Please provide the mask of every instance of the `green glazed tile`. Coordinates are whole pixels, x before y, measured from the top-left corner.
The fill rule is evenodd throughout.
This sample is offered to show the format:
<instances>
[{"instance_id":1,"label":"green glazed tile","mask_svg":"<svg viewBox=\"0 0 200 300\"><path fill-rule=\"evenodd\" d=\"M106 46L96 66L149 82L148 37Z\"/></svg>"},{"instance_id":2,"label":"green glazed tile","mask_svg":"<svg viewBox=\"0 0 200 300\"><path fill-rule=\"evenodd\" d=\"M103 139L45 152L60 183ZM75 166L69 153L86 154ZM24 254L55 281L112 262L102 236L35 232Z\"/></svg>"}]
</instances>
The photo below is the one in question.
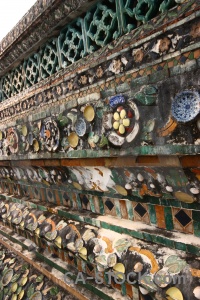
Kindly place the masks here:
<instances>
[{"instance_id":1,"label":"green glazed tile","mask_svg":"<svg viewBox=\"0 0 200 300\"><path fill-rule=\"evenodd\" d=\"M105 222L101 221L101 227L105 228L106 229L110 229L110 225Z\"/></svg>"},{"instance_id":2,"label":"green glazed tile","mask_svg":"<svg viewBox=\"0 0 200 300\"><path fill-rule=\"evenodd\" d=\"M120 205L119 200L116 199L114 203L115 205L116 214L118 218L122 218L121 213Z\"/></svg>"},{"instance_id":3,"label":"green glazed tile","mask_svg":"<svg viewBox=\"0 0 200 300\"><path fill-rule=\"evenodd\" d=\"M126 201L126 206L128 214L128 216L129 220L133 220L133 209L132 202L130 201Z\"/></svg>"},{"instance_id":4,"label":"green glazed tile","mask_svg":"<svg viewBox=\"0 0 200 300\"><path fill-rule=\"evenodd\" d=\"M153 241L151 234L143 232L143 235L144 239L150 242L154 242Z\"/></svg>"},{"instance_id":5,"label":"green glazed tile","mask_svg":"<svg viewBox=\"0 0 200 300\"><path fill-rule=\"evenodd\" d=\"M39 210L46 211L47 211L47 208L45 206L39 205L37 206Z\"/></svg>"},{"instance_id":6,"label":"green glazed tile","mask_svg":"<svg viewBox=\"0 0 200 300\"><path fill-rule=\"evenodd\" d=\"M200 249L193 245L189 245L188 243L187 248L187 252L194 254L199 256L200 254Z\"/></svg>"},{"instance_id":7,"label":"green glazed tile","mask_svg":"<svg viewBox=\"0 0 200 300\"><path fill-rule=\"evenodd\" d=\"M96 212L95 209L93 198L91 195L87 195L88 199L89 199L91 211L95 213Z\"/></svg>"},{"instance_id":8,"label":"green glazed tile","mask_svg":"<svg viewBox=\"0 0 200 300\"><path fill-rule=\"evenodd\" d=\"M85 222L90 224L93 225L92 219L89 217L84 217L84 220Z\"/></svg>"},{"instance_id":9,"label":"green glazed tile","mask_svg":"<svg viewBox=\"0 0 200 300\"><path fill-rule=\"evenodd\" d=\"M165 240L167 239L161 236L157 236L156 238L156 242L159 243L160 243L164 245L165 245Z\"/></svg>"},{"instance_id":10,"label":"green glazed tile","mask_svg":"<svg viewBox=\"0 0 200 300\"><path fill-rule=\"evenodd\" d=\"M190 59L194 59L194 53L192 51L188 57Z\"/></svg>"},{"instance_id":11,"label":"green glazed tile","mask_svg":"<svg viewBox=\"0 0 200 300\"><path fill-rule=\"evenodd\" d=\"M148 204L149 210L150 220L152 224L157 224L157 221L155 209L154 205Z\"/></svg>"},{"instance_id":12,"label":"green glazed tile","mask_svg":"<svg viewBox=\"0 0 200 300\"><path fill-rule=\"evenodd\" d=\"M196 221L193 221L193 228L197 230L200 229L200 223Z\"/></svg>"},{"instance_id":13,"label":"green glazed tile","mask_svg":"<svg viewBox=\"0 0 200 300\"><path fill-rule=\"evenodd\" d=\"M98 197L99 201L99 204L100 214L104 215L105 211L104 213L104 206L103 202L102 197Z\"/></svg>"},{"instance_id":14,"label":"green glazed tile","mask_svg":"<svg viewBox=\"0 0 200 300\"><path fill-rule=\"evenodd\" d=\"M121 292L122 296L125 296L126 294L126 286L124 282L122 285L121 283Z\"/></svg>"},{"instance_id":15,"label":"green glazed tile","mask_svg":"<svg viewBox=\"0 0 200 300\"><path fill-rule=\"evenodd\" d=\"M169 207L164 207L165 221L167 231L168 230L173 230L174 228L172 214L171 208Z\"/></svg>"},{"instance_id":16,"label":"green glazed tile","mask_svg":"<svg viewBox=\"0 0 200 300\"><path fill-rule=\"evenodd\" d=\"M177 200L172 200L171 202L171 206L176 207L181 207L181 202Z\"/></svg>"},{"instance_id":17,"label":"green glazed tile","mask_svg":"<svg viewBox=\"0 0 200 300\"><path fill-rule=\"evenodd\" d=\"M143 239L143 233L138 231L134 231L132 230L128 232L130 233L129 234L134 237L136 238Z\"/></svg>"},{"instance_id":18,"label":"green glazed tile","mask_svg":"<svg viewBox=\"0 0 200 300\"><path fill-rule=\"evenodd\" d=\"M160 204L164 206L170 206L170 201L167 199L160 199Z\"/></svg>"},{"instance_id":19,"label":"green glazed tile","mask_svg":"<svg viewBox=\"0 0 200 300\"><path fill-rule=\"evenodd\" d=\"M194 229L194 235L198 237L200 237L200 229Z\"/></svg>"},{"instance_id":20,"label":"green glazed tile","mask_svg":"<svg viewBox=\"0 0 200 300\"><path fill-rule=\"evenodd\" d=\"M151 205L152 204L160 204L160 202L159 198L153 197L148 197L148 199Z\"/></svg>"},{"instance_id":21,"label":"green glazed tile","mask_svg":"<svg viewBox=\"0 0 200 300\"><path fill-rule=\"evenodd\" d=\"M83 209L82 208L81 200L80 199L79 194L76 194L76 199L77 205L79 210Z\"/></svg>"},{"instance_id":22,"label":"green glazed tile","mask_svg":"<svg viewBox=\"0 0 200 300\"><path fill-rule=\"evenodd\" d=\"M171 240L166 238L165 240L165 244L166 246L171 248L175 248L175 244L174 241Z\"/></svg>"},{"instance_id":23,"label":"green glazed tile","mask_svg":"<svg viewBox=\"0 0 200 300\"><path fill-rule=\"evenodd\" d=\"M192 213L192 219L195 221L199 221L200 224L200 211L193 210Z\"/></svg>"}]
</instances>

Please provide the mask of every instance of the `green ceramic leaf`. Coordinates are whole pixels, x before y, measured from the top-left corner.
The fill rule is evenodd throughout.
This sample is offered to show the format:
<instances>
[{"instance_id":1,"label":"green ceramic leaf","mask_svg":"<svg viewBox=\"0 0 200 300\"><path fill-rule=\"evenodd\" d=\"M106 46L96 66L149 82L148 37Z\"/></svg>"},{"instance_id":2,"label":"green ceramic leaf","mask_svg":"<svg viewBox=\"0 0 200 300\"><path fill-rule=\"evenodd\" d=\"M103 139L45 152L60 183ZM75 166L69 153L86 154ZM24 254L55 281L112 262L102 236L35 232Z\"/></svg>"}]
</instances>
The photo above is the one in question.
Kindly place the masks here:
<instances>
[{"instance_id":1,"label":"green ceramic leaf","mask_svg":"<svg viewBox=\"0 0 200 300\"><path fill-rule=\"evenodd\" d=\"M95 261L99 264L105 266L107 265L107 259L105 255L101 255L101 256L96 257Z\"/></svg>"},{"instance_id":2,"label":"green ceramic leaf","mask_svg":"<svg viewBox=\"0 0 200 300\"><path fill-rule=\"evenodd\" d=\"M62 117L62 118L58 120L60 126L63 127L67 125L68 123L69 122L67 117L63 116Z\"/></svg>"},{"instance_id":3,"label":"green ceramic leaf","mask_svg":"<svg viewBox=\"0 0 200 300\"><path fill-rule=\"evenodd\" d=\"M151 292L153 292L157 291L158 288L153 281L152 277L149 275L143 275L145 276L141 276L141 281L139 283L147 290Z\"/></svg>"},{"instance_id":4,"label":"green ceramic leaf","mask_svg":"<svg viewBox=\"0 0 200 300\"><path fill-rule=\"evenodd\" d=\"M9 288L4 288L4 294L7 295L9 291Z\"/></svg>"},{"instance_id":5,"label":"green ceramic leaf","mask_svg":"<svg viewBox=\"0 0 200 300\"><path fill-rule=\"evenodd\" d=\"M4 251L0 251L0 260L3 260L5 256L5 255Z\"/></svg>"},{"instance_id":6,"label":"green ceramic leaf","mask_svg":"<svg viewBox=\"0 0 200 300\"><path fill-rule=\"evenodd\" d=\"M43 280L44 276L45 275L41 275L37 277L36 282L41 282Z\"/></svg>"},{"instance_id":7,"label":"green ceramic leaf","mask_svg":"<svg viewBox=\"0 0 200 300\"><path fill-rule=\"evenodd\" d=\"M27 294L28 298L30 298L32 294L33 296L34 292L34 286L32 283L31 285L28 289Z\"/></svg>"},{"instance_id":8,"label":"green ceramic leaf","mask_svg":"<svg viewBox=\"0 0 200 300\"><path fill-rule=\"evenodd\" d=\"M168 272L171 273L178 273L183 269L185 265L182 263L178 263L178 262L173 264L168 268Z\"/></svg>"},{"instance_id":9,"label":"green ceramic leaf","mask_svg":"<svg viewBox=\"0 0 200 300\"><path fill-rule=\"evenodd\" d=\"M57 295L59 291L58 287L52 287L50 291L50 294L53 296Z\"/></svg>"},{"instance_id":10,"label":"green ceramic leaf","mask_svg":"<svg viewBox=\"0 0 200 300\"><path fill-rule=\"evenodd\" d=\"M174 263L175 262L179 259L179 257L175 255L170 255L172 256L169 256L165 262L164 266L165 265L167 267Z\"/></svg>"},{"instance_id":11,"label":"green ceramic leaf","mask_svg":"<svg viewBox=\"0 0 200 300\"><path fill-rule=\"evenodd\" d=\"M106 138L103 134L102 136L99 144L99 148L100 146L101 148L105 146L106 145L108 145L108 141L107 136Z\"/></svg>"},{"instance_id":12,"label":"green ceramic leaf","mask_svg":"<svg viewBox=\"0 0 200 300\"><path fill-rule=\"evenodd\" d=\"M2 273L2 277L8 269L7 265L6 267L5 265L3 272Z\"/></svg>"},{"instance_id":13,"label":"green ceramic leaf","mask_svg":"<svg viewBox=\"0 0 200 300\"><path fill-rule=\"evenodd\" d=\"M10 260L9 263L10 265L14 263L16 259L14 258Z\"/></svg>"},{"instance_id":14,"label":"green ceramic leaf","mask_svg":"<svg viewBox=\"0 0 200 300\"><path fill-rule=\"evenodd\" d=\"M19 295L22 290L22 286L19 286L17 289L16 294Z\"/></svg>"},{"instance_id":15,"label":"green ceramic leaf","mask_svg":"<svg viewBox=\"0 0 200 300\"><path fill-rule=\"evenodd\" d=\"M171 273L178 273L187 265L185 261L180 259L178 256L174 255L173 255L169 257L168 257L166 261L164 266L167 267L168 267L168 272Z\"/></svg>"},{"instance_id":16,"label":"green ceramic leaf","mask_svg":"<svg viewBox=\"0 0 200 300\"><path fill-rule=\"evenodd\" d=\"M152 132L155 126L155 119L152 119L148 121L147 122L144 126L144 127L143 131L147 133L148 133Z\"/></svg>"},{"instance_id":17,"label":"green ceramic leaf","mask_svg":"<svg viewBox=\"0 0 200 300\"><path fill-rule=\"evenodd\" d=\"M118 241L114 243L114 247L117 251L117 252L121 253L125 250L127 250L127 248L131 246L131 242L125 239L119 239Z\"/></svg>"},{"instance_id":18,"label":"green ceramic leaf","mask_svg":"<svg viewBox=\"0 0 200 300\"><path fill-rule=\"evenodd\" d=\"M103 113L104 113L103 109L98 109L97 108L96 113L98 117L98 118L102 119L103 117Z\"/></svg>"},{"instance_id":19,"label":"green ceramic leaf","mask_svg":"<svg viewBox=\"0 0 200 300\"><path fill-rule=\"evenodd\" d=\"M20 276L20 274L15 274L11 280L11 282L13 282L17 281Z\"/></svg>"},{"instance_id":20,"label":"green ceramic leaf","mask_svg":"<svg viewBox=\"0 0 200 300\"><path fill-rule=\"evenodd\" d=\"M63 116L61 112L58 116L58 120L61 120Z\"/></svg>"},{"instance_id":21,"label":"green ceramic leaf","mask_svg":"<svg viewBox=\"0 0 200 300\"><path fill-rule=\"evenodd\" d=\"M177 17L177 12L175 11L169 11L167 15L167 17L172 18Z\"/></svg>"},{"instance_id":22,"label":"green ceramic leaf","mask_svg":"<svg viewBox=\"0 0 200 300\"><path fill-rule=\"evenodd\" d=\"M144 88L143 92L147 95L153 95L157 94L157 88L153 86L148 86Z\"/></svg>"},{"instance_id":23,"label":"green ceramic leaf","mask_svg":"<svg viewBox=\"0 0 200 300\"><path fill-rule=\"evenodd\" d=\"M137 94L136 93L135 98L143 104L146 105L150 105L154 103L156 99L157 98L153 95L147 95L142 92Z\"/></svg>"},{"instance_id":24,"label":"green ceramic leaf","mask_svg":"<svg viewBox=\"0 0 200 300\"><path fill-rule=\"evenodd\" d=\"M27 270L29 267L29 265L28 264L24 264L21 269L23 271Z\"/></svg>"}]
</instances>

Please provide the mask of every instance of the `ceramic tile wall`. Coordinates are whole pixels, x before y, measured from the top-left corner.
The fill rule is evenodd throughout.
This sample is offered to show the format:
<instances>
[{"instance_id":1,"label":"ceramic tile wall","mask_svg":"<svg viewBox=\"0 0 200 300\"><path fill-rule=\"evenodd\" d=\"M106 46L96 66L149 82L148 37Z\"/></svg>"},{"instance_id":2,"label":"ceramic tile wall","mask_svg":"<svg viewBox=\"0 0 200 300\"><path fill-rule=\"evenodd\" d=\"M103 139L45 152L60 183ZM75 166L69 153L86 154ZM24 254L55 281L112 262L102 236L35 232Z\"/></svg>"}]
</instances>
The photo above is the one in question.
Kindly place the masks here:
<instances>
[{"instance_id":1,"label":"ceramic tile wall","mask_svg":"<svg viewBox=\"0 0 200 300\"><path fill-rule=\"evenodd\" d=\"M199 222L200 210L194 209L188 205L179 201L176 201L176 206L166 200L161 202L162 206L158 203L153 204L152 201L148 203L131 201L127 199L100 197L95 195L63 191L61 190L55 190L29 186L24 185L8 184L1 183L1 193L7 193L16 197L28 196L29 199L37 199L43 202L48 202L58 206L65 206L77 210L84 210L95 213L98 215L106 215L121 219L125 219L140 222L151 225L155 225L156 227L170 231L172 230L182 232L188 234L193 234L198 237L200 237L200 226Z\"/></svg>"}]
</instances>

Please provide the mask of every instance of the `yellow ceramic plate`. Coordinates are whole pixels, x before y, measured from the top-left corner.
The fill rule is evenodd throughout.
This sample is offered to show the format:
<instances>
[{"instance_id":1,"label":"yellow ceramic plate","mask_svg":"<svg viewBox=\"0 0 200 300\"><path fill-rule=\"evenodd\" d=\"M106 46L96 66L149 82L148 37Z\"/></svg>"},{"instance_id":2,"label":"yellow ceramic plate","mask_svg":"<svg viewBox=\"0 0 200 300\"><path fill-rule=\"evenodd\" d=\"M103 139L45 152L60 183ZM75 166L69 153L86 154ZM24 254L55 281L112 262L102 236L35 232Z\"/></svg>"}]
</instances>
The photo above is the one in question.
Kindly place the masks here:
<instances>
[{"instance_id":1,"label":"yellow ceramic plate","mask_svg":"<svg viewBox=\"0 0 200 300\"><path fill-rule=\"evenodd\" d=\"M93 120L95 116L95 112L93 107L89 105L85 107L84 112L83 114L85 119L89 122L93 121Z\"/></svg>"}]
</instances>

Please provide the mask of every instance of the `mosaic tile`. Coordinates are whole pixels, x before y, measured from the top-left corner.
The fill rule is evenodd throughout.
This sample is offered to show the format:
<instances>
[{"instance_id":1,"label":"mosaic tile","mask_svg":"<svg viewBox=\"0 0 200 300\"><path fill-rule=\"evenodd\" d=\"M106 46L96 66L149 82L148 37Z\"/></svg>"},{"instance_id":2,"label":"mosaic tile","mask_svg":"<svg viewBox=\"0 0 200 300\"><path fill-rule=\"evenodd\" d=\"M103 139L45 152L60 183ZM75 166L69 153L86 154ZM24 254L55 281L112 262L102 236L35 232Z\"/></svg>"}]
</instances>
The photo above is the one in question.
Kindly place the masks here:
<instances>
[{"instance_id":1,"label":"mosaic tile","mask_svg":"<svg viewBox=\"0 0 200 300\"><path fill-rule=\"evenodd\" d=\"M169 230L173 230L174 228L173 222L172 213L171 207L164 207L165 221L166 225L166 229Z\"/></svg>"},{"instance_id":2,"label":"mosaic tile","mask_svg":"<svg viewBox=\"0 0 200 300\"><path fill-rule=\"evenodd\" d=\"M107 215L117 216L116 211L116 209L114 201L113 201L109 198L103 198L104 208L106 216Z\"/></svg>"},{"instance_id":3,"label":"mosaic tile","mask_svg":"<svg viewBox=\"0 0 200 300\"><path fill-rule=\"evenodd\" d=\"M165 229L166 227L166 225L164 213L164 207L162 206L155 205L155 209L157 221L157 225L160 229L161 228Z\"/></svg>"},{"instance_id":4,"label":"mosaic tile","mask_svg":"<svg viewBox=\"0 0 200 300\"><path fill-rule=\"evenodd\" d=\"M128 215L127 206L126 202L128 201L125 200L119 200L120 207L121 213L121 218L126 219L128 219Z\"/></svg>"},{"instance_id":5,"label":"mosaic tile","mask_svg":"<svg viewBox=\"0 0 200 300\"><path fill-rule=\"evenodd\" d=\"M175 208L173 208L173 213L174 229L187 233L193 233L193 222L191 216L192 218L192 212L188 210L179 209Z\"/></svg>"},{"instance_id":6,"label":"mosaic tile","mask_svg":"<svg viewBox=\"0 0 200 300\"><path fill-rule=\"evenodd\" d=\"M147 224L151 223L150 222L148 210L148 208L146 204L142 204L138 203L135 206L133 203L134 207L134 220L137 221L141 221Z\"/></svg>"},{"instance_id":7,"label":"mosaic tile","mask_svg":"<svg viewBox=\"0 0 200 300\"><path fill-rule=\"evenodd\" d=\"M82 208L84 209L91 210L91 208L89 198L88 196L81 194L79 194L80 200L81 200Z\"/></svg>"}]
</instances>

